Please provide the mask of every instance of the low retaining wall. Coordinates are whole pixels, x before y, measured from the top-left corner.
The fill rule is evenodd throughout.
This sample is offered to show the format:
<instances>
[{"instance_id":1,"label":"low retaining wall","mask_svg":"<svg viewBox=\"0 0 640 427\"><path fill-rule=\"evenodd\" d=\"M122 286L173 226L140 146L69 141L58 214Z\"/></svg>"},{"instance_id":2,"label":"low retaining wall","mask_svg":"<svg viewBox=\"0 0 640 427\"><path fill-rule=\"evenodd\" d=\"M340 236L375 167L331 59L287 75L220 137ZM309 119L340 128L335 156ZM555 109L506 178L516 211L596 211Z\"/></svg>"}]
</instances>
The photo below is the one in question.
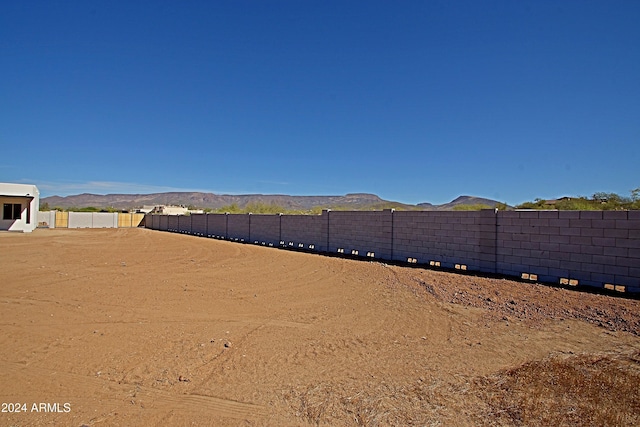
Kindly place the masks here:
<instances>
[{"instance_id":1,"label":"low retaining wall","mask_svg":"<svg viewBox=\"0 0 640 427\"><path fill-rule=\"evenodd\" d=\"M488 210L468 212L402 211L385 210L372 212L358 211L323 211L321 215L194 214L187 216L146 215L145 221L147 228L271 246L285 247L428 265L438 267L520 277L527 280L574 285L583 285L636 293L640 291L640 211L500 211Z\"/></svg>"}]
</instances>

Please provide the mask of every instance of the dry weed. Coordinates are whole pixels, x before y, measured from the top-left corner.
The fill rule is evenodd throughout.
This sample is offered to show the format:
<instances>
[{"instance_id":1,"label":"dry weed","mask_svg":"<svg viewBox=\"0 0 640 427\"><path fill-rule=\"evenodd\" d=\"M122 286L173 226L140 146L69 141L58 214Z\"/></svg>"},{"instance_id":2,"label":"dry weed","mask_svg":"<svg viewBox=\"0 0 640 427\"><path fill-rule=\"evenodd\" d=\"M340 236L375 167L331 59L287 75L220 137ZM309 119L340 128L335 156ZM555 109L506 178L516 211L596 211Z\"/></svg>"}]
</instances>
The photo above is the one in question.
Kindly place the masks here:
<instances>
[{"instance_id":1,"label":"dry weed","mask_svg":"<svg viewBox=\"0 0 640 427\"><path fill-rule=\"evenodd\" d=\"M407 385L380 383L359 389L349 384L325 384L310 386L304 389L290 391L285 395L285 399L299 418L312 425L345 425L373 427L378 426L435 426L440 425L440 414L444 397L438 394L438 386L434 383L428 384L419 379L415 384Z\"/></svg>"},{"instance_id":2,"label":"dry weed","mask_svg":"<svg viewBox=\"0 0 640 427\"><path fill-rule=\"evenodd\" d=\"M629 355L582 355L565 358L556 356L540 361L529 362L523 365L477 381L477 392L487 405L487 410L478 416L477 421L478 425L519 426L537 425L543 426L640 426L640 351Z\"/></svg>"}]
</instances>

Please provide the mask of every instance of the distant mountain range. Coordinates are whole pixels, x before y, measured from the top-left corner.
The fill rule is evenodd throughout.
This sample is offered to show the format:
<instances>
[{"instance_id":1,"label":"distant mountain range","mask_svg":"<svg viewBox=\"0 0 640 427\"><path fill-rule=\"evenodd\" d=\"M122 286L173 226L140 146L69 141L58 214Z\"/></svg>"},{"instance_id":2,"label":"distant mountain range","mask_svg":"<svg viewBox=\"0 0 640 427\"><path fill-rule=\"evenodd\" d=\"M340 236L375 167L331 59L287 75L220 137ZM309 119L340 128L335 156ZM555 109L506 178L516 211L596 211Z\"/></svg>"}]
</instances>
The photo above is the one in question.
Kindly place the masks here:
<instances>
[{"instance_id":1,"label":"distant mountain range","mask_svg":"<svg viewBox=\"0 0 640 427\"><path fill-rule=\"evenodd\" d=\"M438 205L433 205L429 203L420 203L415 205L423 210L454 210L454 208L464 205L470 206L477 205L485 205L491 208L495 208L498 204L502 204L502 202L490 199L471 196L460 196L449 203Z\"/></svg>"},{"instance_id":2,"label":"distant mountain range","mask_svg":"<svg viewBox=\"0 0 640 427\"><path fill-rule=\"evenodd\" d=\"M420 203L416 205L405 204L382 199L375 194L357 193L338 196L302 196L254 194L244 195L220 195L211 193L195 192L167 192L150 194L114 194L100 195L87 193L62 197L58 196L45 197L40 200L41 204L47 203L50 208L60 207L66 209L92 207L98 208L133 209L145 206L168 205L177 205L190 206L202 209L206 208L217 209L234 204L241 208L253 203L271 204L292 210L307 210L319 207L324 208L363 210L368 209L372 210L377 209L392 208L410 210L452 210L461 205L485 205L494 208L499 202L494 200L469 196L461 196L449 203L440 205L435 205L428 203Z\"/></svg>"}]
</instances>

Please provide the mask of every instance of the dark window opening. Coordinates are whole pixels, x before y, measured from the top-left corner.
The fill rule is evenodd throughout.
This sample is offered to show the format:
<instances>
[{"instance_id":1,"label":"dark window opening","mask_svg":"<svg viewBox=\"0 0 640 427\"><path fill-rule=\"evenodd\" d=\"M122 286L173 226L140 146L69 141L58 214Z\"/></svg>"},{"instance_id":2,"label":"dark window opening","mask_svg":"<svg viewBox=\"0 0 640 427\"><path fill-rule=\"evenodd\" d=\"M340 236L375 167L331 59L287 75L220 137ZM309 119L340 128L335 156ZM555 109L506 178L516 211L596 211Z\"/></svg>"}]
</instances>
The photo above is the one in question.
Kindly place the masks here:
<instances>
[{"instance_id":1,"label":"dark window opening","mask_svg":"<svg viewBox=\"0 0 640 427\"><path fill-rule=\"evenodd\" d=\"M13 220L20 219L21 217L22 205L20 204L9 204L5 203L3 206L3 219L6 220Z\"/></svg>"}]
</instances>

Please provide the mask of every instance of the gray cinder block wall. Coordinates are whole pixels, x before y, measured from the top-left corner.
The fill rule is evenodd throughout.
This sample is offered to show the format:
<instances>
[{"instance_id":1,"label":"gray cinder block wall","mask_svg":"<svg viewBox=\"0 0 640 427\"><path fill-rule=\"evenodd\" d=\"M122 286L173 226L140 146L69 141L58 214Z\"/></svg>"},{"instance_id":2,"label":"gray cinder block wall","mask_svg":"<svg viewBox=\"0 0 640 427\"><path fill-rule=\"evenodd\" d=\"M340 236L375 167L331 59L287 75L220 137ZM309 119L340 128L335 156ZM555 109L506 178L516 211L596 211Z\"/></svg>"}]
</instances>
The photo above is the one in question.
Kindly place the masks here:
<instances>
[{"instance_id":1,"label":"gray cinder block wall","mask_svg":"<svg viewBox=\"0 0 640 427\"><path fill-rule=\"evenodd\" d=\"M280 244L281 236L281 215L275 215L249 215L249 241L253 243L272 246L277 246Z\"/></svg>"},{"instance_id":2,"label":"gray cinder block wall","mask_svg":"<svg viewBox=\"0 0 640 427\"><path fill-rule=\"evenodd\" d=\"M224 214L205 214L207 219L207 225L208 237L227 238L227 219L228 215Z\"/></svg>"},{"instance_id":3,"label":"gray cinder block wall","mask_svg":"<svg viewBox=\"0 0 640 427\"><path fill-rule=\"evenodd\" d=\"M562 280L571 280L572 284L600 287L623 286L628 292L640 292L640 211L496 211L490 210L467 212L408 211L398 212L386 210L373 212L351 211L325 211L320 215L283 215L205 214L188 217L150 215L146 222L156 229L206 235L239 241L263 243L332 253L339 252L387 260L414 262L487 273L521 277L525 274L541 281L557 283Z\"/></svg>"},{"instance_id":4,"label":"gray cinder block wall","mask_svg":"<svg viewBox=\"0 0 640 427\"><path fill-rule=\"evenodd\" d=\"M176 216L178 219L178 232L188 234L192 233L191 232L191 228L192 216L190 215L180 215Z\"/></svg>"},{"instance_id":5,"label":"gray cinder block wall","mask_svg":"<svg viewBox=\"0 0 640 427\"><path fill-rule=\"evenodd\" d=\"M539 280L555 282L560 278L576 279L579 284L598 286L605 284L624 285L640 291L640 211L512 211L497 213L497 273L511 275L519 275L523 272L530 272L538 275Z\"/></svg>"},{"instance_id":6,"label":"gray cinder block wall","mask_svg":"<svg viewBox=\"0 0 640 427\"><path fill-rule=\"evenodd\" d=\"M340 248L344 253L364 256L368 254L372 257L383 259L392 259L392 220L393 213L390 209L383 211L329 211L324 214L328 216L328 252L337 252Z\"/></svg>"},{"instance_id":7,"label":"gray cinder block wall","mask_svg":"<svg viewBox=\"0 0 640 427\"><path fill-rule=\"evenodd\" d=\"M159 230L165 231L169 231L169 218L170 217L162 215L164 216L159 216Z\"/></svg>"},{"instance_id":8,"label":"gray cinder block wall","mask_svg":"<svg viewBox=\"0 0 640 427\"><path fill-rule=\"evenodd\" d=\"M207 214L191 214L191 234L202 236L208 236L207 218Z\"/></svg>"},{"instance_id":9,"label":"gray cinder block wall","mask_svg":"<svg viewBox=\"0 0 640 427\"><path fill-rule=\"evenodd\" d=\"M227 238L232 240L246 242L250 242L250 220L251 214L227 214Z\"/></svg>"},{"instance_id":10,"label":"gray cinder block wall","mask_svg":"<svg viewBox=\"0 0 640 427\"><path fill-rule=\"evenodd\" d=\"M328 252L328 211L323 211L321 215L281 215L281 240L284 246L298 248L309 249L324 252Z\"/></svg>"},{"instance_id":11,"label":"gray cinder block wall","mask_svg":"<svg viewBox=\"0 0 640 427\"><path fill-rule=\"evenodd\" d=\"M463 266L467 269L495 273L496 244L495 235L495 212L491 210L467 212L440 212L436 211L418 212L393 212L393 248L395 260L405 261L410 258L414 259L419 263L426 263L437 262L440 266L453 268L457 265Z\"/></svg>"},{"instance_id":12,"label":"gray cinder block wall","mask_svg":"<svg viewBox=\"0 0 640 427\"><path fill-rule=\"evenodd\" d=\"M167 229L168 231L177 232L179 231L179 217L174 215L172 215L167 217Z\"/></svg>"}]
</instances>

